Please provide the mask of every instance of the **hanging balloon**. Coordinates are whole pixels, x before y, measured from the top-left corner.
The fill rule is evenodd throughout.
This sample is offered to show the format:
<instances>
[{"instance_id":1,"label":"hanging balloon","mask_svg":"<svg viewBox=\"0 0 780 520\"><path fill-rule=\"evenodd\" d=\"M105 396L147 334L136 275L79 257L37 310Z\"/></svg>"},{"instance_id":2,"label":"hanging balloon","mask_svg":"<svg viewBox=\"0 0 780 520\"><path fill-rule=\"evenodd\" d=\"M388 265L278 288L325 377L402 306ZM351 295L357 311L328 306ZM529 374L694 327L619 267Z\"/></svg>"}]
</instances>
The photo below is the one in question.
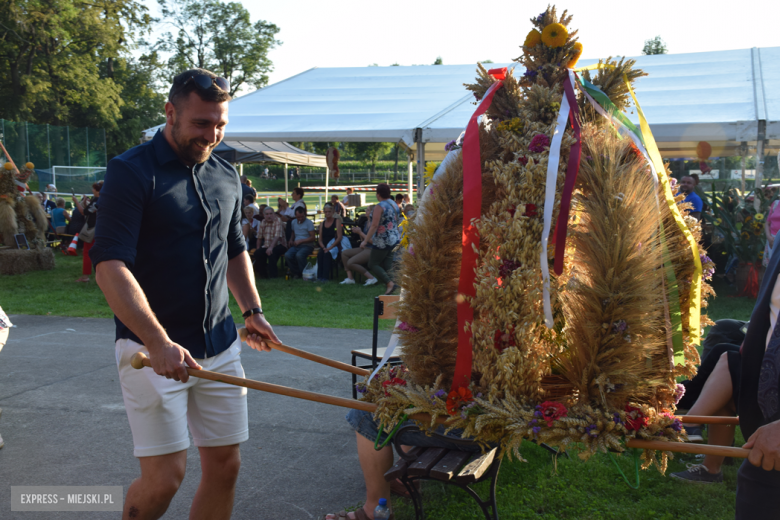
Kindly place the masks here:
<instances>
[{"instance_id":1,"label":"hanging balloon","mask_svg":"<svg viewBox=\"0 0 780 520\"><path fill-rule=\"evenodd\" d=\"M701 161L707 160L710 156L712 152L712 148L709 143L704 141L700 141L697 145L696 150L697 156Z\"/></svg>"}]
</instances>

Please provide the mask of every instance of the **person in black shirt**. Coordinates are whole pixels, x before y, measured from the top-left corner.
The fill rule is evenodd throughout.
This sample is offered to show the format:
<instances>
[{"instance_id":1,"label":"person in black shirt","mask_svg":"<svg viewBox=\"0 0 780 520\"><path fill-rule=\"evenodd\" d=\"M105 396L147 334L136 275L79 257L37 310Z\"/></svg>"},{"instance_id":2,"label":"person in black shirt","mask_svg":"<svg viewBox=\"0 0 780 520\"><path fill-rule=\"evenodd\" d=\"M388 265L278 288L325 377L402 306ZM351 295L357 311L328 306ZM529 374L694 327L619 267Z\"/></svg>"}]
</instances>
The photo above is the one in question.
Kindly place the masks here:
<instances>
[{"instance_id":1,"label":"person in black shirt","mask_svg":"<svg viewBox=\"0 0 780 520\"><path fill-rule=\"evenodd\" d=\"M189 518L229 519L240 465L239 443L249 439L245 389L199 378L190 379L186 368L211 370L244 378L240 360L241 343L228 306L229 288L244 315L250 348L271 350L266 341L281 343L264 317L240 227L242 187L234 167L211 152L221 142L228 119L229 86L226 80L202 69L193 69L176 76L165 107L166 125L150 142L137 146L110 161L100 199L100 212L91 257L96 266L96 279L116 317L116 356L126 409L142 474L128 489L122 518L158 518L163 515L184 477L189 443L188 428L200 452L202 475ZM136 351L148 351L153 368L132 369L129 360Z\"/></svg>"}]
</instances>

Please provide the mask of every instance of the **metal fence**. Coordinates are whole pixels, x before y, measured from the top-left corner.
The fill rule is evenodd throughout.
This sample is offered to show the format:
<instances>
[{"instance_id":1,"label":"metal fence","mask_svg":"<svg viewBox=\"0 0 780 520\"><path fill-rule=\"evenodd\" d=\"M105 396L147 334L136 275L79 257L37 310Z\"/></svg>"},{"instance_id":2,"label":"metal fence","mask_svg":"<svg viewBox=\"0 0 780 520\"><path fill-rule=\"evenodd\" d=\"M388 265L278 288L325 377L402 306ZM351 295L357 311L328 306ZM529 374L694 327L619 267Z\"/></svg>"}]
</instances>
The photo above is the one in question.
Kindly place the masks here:
<instances>
[{"instance_id":1,"label":"metal fence","mask_svg":"<svg viewBox=\"0 0 780 520\"><path fill-rule=\"evenodd\" d=\"M24 122L17 122L0 119L0 138L14 161L20 163L32 162L37 170L49 170L54 166L106 167L107 163L105 130L94 128L80 128L65 126L41 125Z\"/></svg>"}]
</instances>

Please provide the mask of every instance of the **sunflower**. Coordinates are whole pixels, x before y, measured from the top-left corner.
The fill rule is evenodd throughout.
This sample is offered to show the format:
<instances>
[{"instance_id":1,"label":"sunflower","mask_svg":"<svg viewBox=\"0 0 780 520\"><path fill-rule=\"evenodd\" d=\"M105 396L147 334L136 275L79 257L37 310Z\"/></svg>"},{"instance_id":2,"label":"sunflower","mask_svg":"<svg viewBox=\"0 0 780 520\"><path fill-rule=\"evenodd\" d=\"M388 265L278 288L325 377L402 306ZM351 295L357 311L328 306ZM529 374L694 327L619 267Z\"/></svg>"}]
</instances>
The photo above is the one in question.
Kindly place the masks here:
<instances>
[{"instance_id":1,"label":"sunflower","mask_svg":"<svg viewBox=\"0 0 780 520\"><path fill-rule=\"evenodd\" d=\"M424 176L425 184L428 185L432 182L435 172L441 162L427 162L425 168L424 172Z\"/></svg>"},{"instance_id":2,"label":"sunflower","mask_svg":"<svg viewBox=\"0 0 780 520\"><path fill-rule=\"evenodd\" d=\"M742 232L741 234L741 238L744 240L749 240L750 238L750 236L748 232Z\"/></svg>"},{"instance_id":3,"label":"sunflower","mask_svg":"<svg viewBox=\"0 0 780 520\"><path fill-rule=\"evenodd\" d=\"M567 68L574 68L582 54L583 50L583 45L579 42L575 42L573 45L573 53L570 60L567 65Z\"/></svg>"},{"instance_id":4,"label":"sunflower","mask_svg":"<svg viewBox=\"0 0 780 520\"><path fill-rule=\"evenodd\" d=\"M531 48L536 46L542 41L542 37L541 33L537 30L533 29L527 35L523 46Z\"/></svg>"},{"instance_id":5,"label":"sunflower","mask_svg":"<svg viewBox=\"0 0 780 520\"><path fill-rule=\"evenodd\" d=\"M748 215L744 218L744 222L747 223L751 221L752 219L752 217Z\"/></svg>"},{"instance_id":6,"label":"sunflower","mask_svg":"<svg viewBox=\"0 0 780 520\"><path fill-rule=\"evenodd\" d=\"M759 222L763 221L765 217L764 216L762 213L756 213L755 216L756 221L760 221Z\"/></svg>"},{"instance_id":7,"label":"sunflower","mask_svg":"<svg viewBox=\"0 0 780 520\"><path fill-rule=\"evenodd\" d=\"M565 44L568 37L568 32L565 26L559 23L555 23L546 26L543 31L541 37L543 43L550 48L555 48L563 46Z\"/></svg>"}]
</instances>

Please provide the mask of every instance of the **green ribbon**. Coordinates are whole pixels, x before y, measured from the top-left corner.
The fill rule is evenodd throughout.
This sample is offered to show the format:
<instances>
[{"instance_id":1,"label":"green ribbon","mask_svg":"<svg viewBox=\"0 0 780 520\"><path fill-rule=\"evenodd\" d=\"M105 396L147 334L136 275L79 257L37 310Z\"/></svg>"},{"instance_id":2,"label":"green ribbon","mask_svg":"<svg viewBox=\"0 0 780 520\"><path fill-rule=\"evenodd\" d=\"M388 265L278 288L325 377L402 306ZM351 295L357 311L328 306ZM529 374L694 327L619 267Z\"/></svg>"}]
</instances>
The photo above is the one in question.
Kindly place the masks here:
<instances>
[{"instance_id":1,"label":"green ribbon","mask_svg":"<svg viewBox=\"0 0 780 520\"><path fill-rule=\"evenodd\" d=\"M640 477L639 473L640 463L640 454L641 450L632 448L627 450L632 454L632 458L634 459L635 485L630 482L618 463L615 459L610 451L607 451L608 456L618 470L620 474L623 478L627 485L631 488L635 490L640 487Z\"/></svg>"},{"instance_id":2,"label":"green ribbon","mask_svg":"<svg viewBox=\"0 0 780 520\"><path fill-rule=\"evenodd\" d=\"M383 431L383 425L381 421L378 429L378 434L375 440L374 447L377 451L385 447L388 443L394 436L400 427L406 420L408 416L405 414L403 414L393 430L388 434L386 436L385 440L379 445L379 440Z\"/></svg>"},{"instance_id":3,"label":"green ribbon","mask_svg":"<svg viewBox=\"0 0 780 520\"><path fill-rule=\"evenodd\" d=\"M595 100L599 103L604 110L619 121L638 137L644 146L644 140L640 130L627 118L623 112L618 109L601 89L584 79L575 76L579 81L582 88Z\"/></svg>"}]
</instances>

